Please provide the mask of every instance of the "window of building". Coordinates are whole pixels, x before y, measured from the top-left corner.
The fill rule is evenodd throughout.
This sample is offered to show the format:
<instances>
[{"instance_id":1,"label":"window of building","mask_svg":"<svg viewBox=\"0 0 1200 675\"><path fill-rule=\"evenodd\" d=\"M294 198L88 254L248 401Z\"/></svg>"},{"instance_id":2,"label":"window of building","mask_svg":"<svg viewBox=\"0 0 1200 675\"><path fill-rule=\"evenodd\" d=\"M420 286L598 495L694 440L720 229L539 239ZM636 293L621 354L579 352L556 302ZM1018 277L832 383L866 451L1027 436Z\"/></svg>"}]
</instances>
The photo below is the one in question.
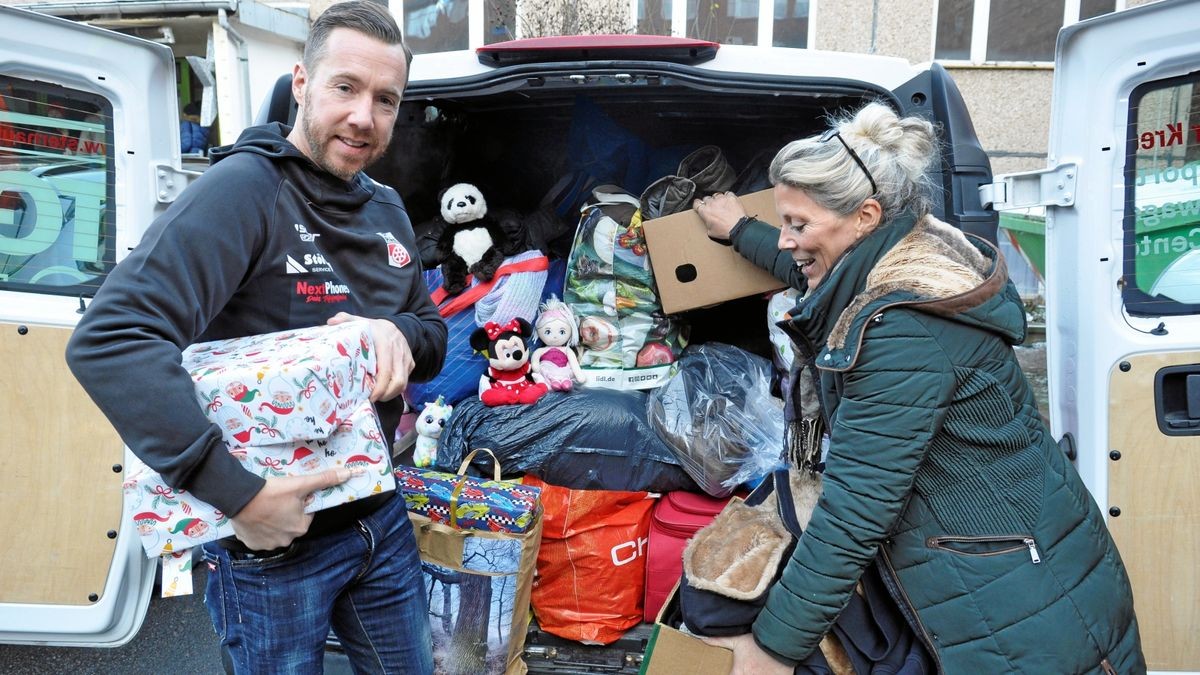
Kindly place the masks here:
<instances>
[{"instance_id":1,"label":"window of building","mask_svg":"<svg viewBox=\"0 0 1200 675\"><path fill-rule=\"evenodd\" d=\"M668 36L672 34L672 22L673 0L645 0L639 1L635 0L635 14L637 21L637 33L644 35L661 35Z\"/></svg>"},{"instance_id":2,"label":"window of building","mask_svg":"<svg viewBox=\"0 0 1200 675\"><path fill-rule=\"evenodd\" d=\"M805 48L811 45L811 0L629 0L638 34L683 36L726 44L769 45L782 47Z\"/></svg>"},{"instance_id":3,"label":"window of building","mask_svg":"<svg viewBox=\"0 0 1200 675\"><path fill-rule=\"evenodd\" d=\"M469 27L468 22L469 4L468 0L403 0L402 5L403 17L402 28L410 49L416 54L469 49Z\"/></svg>"},{"instance_id":4,"label":"window of building","mask_svg":"<svg viewBox=\"0 0 1200 675\"><path fill-rule=\"evenodd\" d=\"M809 0L774 0L773 28L772 45L782 47L804 48L808 46L808 36L810 9Z\"/></svg>"},{"instance_id":5,"label":"window of building","mask_svg":"<svg viewBox=\"0 0 1200 675\"><path fill-rule=\"evenodd\" d=\"M1062 26L1124 8L1125 0L1040 0L1033 2L1026 0L938 0L934 52L935 59L950 61L969 61L973 63L1004 62L1053 62L1057 34Z\"/></svg>"},{"instance_id":6,"label":"window of building","mask_svg":"<svg viewBox=\"0 0 1200 675\"><path fill-rule=\"evenodd\" d=\"M1124 225L1123 298L1129 313L1153 316L1200 313L1200 75L1191 75L1141 85L1131 94L1125 171L1126 201Z\"/></svg>"},{"instance_id":7,"label":"window of building","mask_svg":"<svg viewBox=\"0 0 1200 675\"><path fill-rule=\"evenodd\" d=\"M687 0L687 37L728 44L754 45L758 43L758 26L759 4L758 0Z\"/></svg>"},{"instance_id":8,"label":"window of building","mask_svg":"<svg viewBox=\"0 0 1200 675\"><path fill-rule=\"evenodd\" d=\"M484 29L483 44L491 44L517 39L517 0L488 0L484 5Z\"/></svg>"},{"instance_id":9,"label":"window of building","mask_svg":"<svg viewBox=\"0 0 1200 675\"><path fill-rule=\"evenodd\" d=\"M632 28L643 35L675 35L715 41L726 44L763 45L804 48L812 43L811 0L629 0L629 14L623 16L625 30ZM389 5L397 16L411 50L417 54L476 48L483 45L531 36L522 33L522 0L393 0ZM573 6L576 11L585 12L590 5L583 3ZM529 10L546 10L539 5Z\"/></svg>"},{"instance_id":10,"label":"window of building","mask_svg":"<svg viewBox=\"0 0 1200 675\"><path fill-rule=\"evenodd\" d=\"M111 105L101 97L56 86L0 75L0 290L91 296L114 264L113 223L114 184Z\"/></svg>"}]
</instances>

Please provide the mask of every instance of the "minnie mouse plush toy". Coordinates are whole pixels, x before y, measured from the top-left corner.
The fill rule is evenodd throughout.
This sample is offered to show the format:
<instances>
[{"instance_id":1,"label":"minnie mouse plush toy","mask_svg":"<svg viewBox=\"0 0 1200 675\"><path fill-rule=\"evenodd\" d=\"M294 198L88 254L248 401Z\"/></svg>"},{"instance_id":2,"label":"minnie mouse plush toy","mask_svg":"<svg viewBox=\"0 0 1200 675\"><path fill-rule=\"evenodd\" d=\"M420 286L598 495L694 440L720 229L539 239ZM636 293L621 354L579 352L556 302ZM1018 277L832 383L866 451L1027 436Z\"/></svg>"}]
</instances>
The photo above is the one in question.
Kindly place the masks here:
<instances>
[{"instance_id":1,"label":"minnie mouse plush toy","mask_svg":"<svg viewBox=\"0 0 1200 675\"><path fill-rule=\"evenodd\" d=\"M488 359L489 369L480 379L479 398L487 406L534 403L547 393L548 389L539 376L533 373L530 363L530 351L526 342L533 336L533 326L523 318L517 317L502 325L490 321L470 334L470 346Z\"/></svg>"}]
</instances>

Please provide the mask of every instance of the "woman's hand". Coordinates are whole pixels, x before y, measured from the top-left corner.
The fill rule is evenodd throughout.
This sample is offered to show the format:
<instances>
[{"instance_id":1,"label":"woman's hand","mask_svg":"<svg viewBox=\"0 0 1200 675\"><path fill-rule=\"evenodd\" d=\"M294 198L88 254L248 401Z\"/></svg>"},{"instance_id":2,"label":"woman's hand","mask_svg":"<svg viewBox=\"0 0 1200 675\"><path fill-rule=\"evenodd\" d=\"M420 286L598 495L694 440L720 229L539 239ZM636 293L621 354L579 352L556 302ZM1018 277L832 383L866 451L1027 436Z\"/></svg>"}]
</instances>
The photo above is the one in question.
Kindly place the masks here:
<instances>
[{"instance_id":1,"label":"woman's hand","mask_svg":"<svg viewBox=\"0 0 1200 675\"><path fill-rule=\"evenodd\" d=\"M692 207L700 217L708 232L709 237L721 240L728 240L732 230L739 220L747 215L740 202L732 192L724 192L693 201Z\"/></svg>"},{"instance_id":2,"label":"woman's hand","mask_svg":"<svg viewBox=\"0 0 1200 675\"><path fill-rule=\"evenodd\" d=\"M729 637L706 637L701 639L707 644L732 650L734 655L731 675L791 675L794 671L793 667L782 663L758 646L751 633Z\"/></svg>"}]
</instances>

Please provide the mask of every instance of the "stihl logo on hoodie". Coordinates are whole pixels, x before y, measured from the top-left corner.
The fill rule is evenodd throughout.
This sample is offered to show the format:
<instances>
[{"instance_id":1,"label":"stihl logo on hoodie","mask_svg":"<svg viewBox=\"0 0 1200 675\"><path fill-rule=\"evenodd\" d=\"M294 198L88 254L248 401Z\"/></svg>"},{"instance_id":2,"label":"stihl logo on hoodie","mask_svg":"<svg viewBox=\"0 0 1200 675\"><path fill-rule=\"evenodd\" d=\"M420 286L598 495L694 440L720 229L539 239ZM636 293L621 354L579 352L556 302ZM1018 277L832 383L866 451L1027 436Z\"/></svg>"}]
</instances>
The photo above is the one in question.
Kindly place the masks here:
<instances>
[{"instance_id":1,"label":"stihl logo on hoodie","mask_svg":"<svg viewBox=\"0 0 1200 675\"><path fill-rule=\"evenodd\" d=\"M377 235L384 239L387 245L387 257L389 265L398 268L402 268L411 262L412 258L407 250L391 233L385 232L378 232Z\"/></svg>"}]
</instances>

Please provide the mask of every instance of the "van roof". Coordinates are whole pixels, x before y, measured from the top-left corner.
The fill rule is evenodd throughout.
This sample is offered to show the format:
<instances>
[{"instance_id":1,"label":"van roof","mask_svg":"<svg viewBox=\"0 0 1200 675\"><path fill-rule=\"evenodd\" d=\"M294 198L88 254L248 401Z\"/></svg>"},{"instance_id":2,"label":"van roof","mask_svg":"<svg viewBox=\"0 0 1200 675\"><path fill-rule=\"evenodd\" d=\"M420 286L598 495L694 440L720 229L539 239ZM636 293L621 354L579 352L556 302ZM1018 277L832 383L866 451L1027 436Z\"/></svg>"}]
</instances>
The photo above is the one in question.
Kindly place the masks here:
<instances>
[{"instance_id":1,"label":"van roof","mask_svg":"<svg viewBox=\"0 0 1200 675\"><path fill-rule=\"evenodd\" d=\"M806 49L736 45L721 45L712 59L686 67L732 74L741 73L756 77L798 77L811 80L863 81L886 89L895 89L925 70L928 66L914 65L901 58ZM531 67L528 63L515 66L494 66L481 63L479 54L472 49L416 55L412 64L410 81L415 83L483 76L510 67ZM607 50L602 58L592 56L585 61L581 59L553 63L557 69L578 63L580 67L602 63L609 67L622 65L621 60L612 52L620 50ZM674 63L649 61L644 58L645 48L640 46L639 59L629 61L629 66L645 68L660 64L681 67ZM495 51L496 44L484 48Z\"/></svg>"}]
</instances>

